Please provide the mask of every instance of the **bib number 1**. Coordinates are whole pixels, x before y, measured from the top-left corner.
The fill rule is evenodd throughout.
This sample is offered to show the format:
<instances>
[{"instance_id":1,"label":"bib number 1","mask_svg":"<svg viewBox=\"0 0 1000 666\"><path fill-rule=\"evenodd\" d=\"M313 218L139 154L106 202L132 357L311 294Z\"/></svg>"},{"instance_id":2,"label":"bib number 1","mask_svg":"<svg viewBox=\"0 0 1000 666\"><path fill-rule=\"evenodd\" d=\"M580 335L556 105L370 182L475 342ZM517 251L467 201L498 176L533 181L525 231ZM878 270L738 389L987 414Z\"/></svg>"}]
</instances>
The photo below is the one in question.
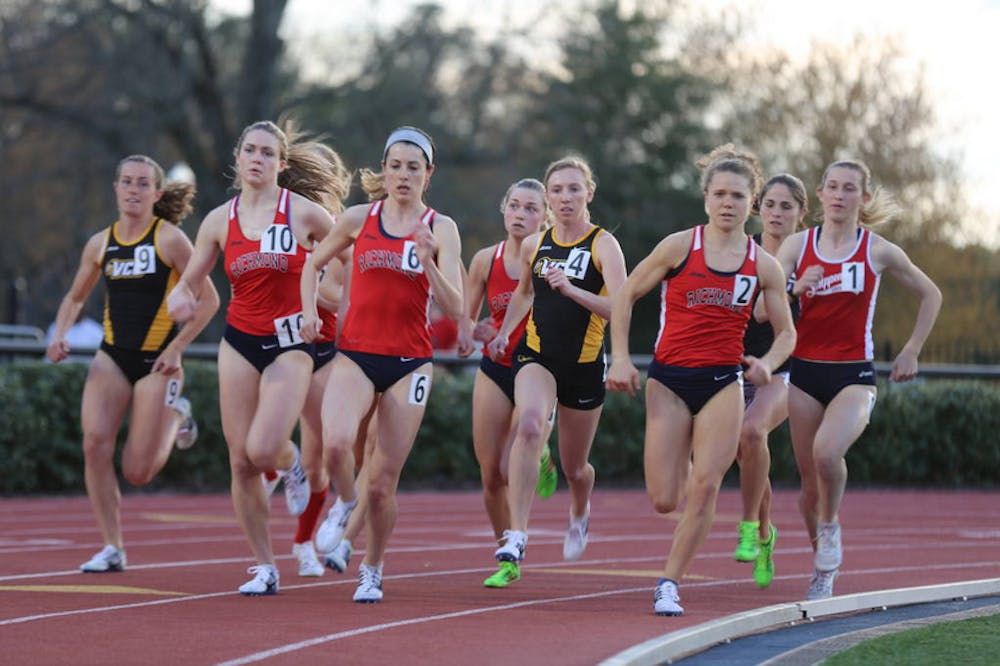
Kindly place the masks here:
<instances>
[{"instance_id":1,"label":"bib number 1","mask_svg":"<svg viewBox=\"0 0 1000 666\"><path fill-rule=\"evenodd\" d=\"M846 262L842 264L841 279L841 289L846 292L859 293L863 291L865 286L864 262Z\"/></svg>"}]
</instances>

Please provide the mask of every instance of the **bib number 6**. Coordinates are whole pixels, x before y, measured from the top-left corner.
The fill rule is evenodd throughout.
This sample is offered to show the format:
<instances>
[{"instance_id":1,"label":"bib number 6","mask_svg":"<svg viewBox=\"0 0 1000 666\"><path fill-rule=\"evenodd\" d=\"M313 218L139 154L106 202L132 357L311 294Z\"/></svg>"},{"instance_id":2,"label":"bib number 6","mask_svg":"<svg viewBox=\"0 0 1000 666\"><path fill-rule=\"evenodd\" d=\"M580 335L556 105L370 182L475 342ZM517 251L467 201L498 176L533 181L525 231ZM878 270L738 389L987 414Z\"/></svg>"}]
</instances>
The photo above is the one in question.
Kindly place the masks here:
<instances>
[{"instance_id":1,"label":"bib number 6","mask_svg":"<svg viewBox=\"0 0 1000 666\"><path fill-rule=\"evenodd\" d=\"M424 273L424 268L420 261L416 252L416 242L407 240L409 241L404 241L402 260L402 270L413 273Z\"/></svg>"},{"instance_id":2,"label":"bib number 6","mask_svg":"<svg viewBox=\"0 0 1000 666\"><path fill-rule=\"evenodd\" d=\"M431 379L430 375L424 374L412 374L411 379L408 400L410 404L425 406L430 390Z\"/></svg>"}]
</instances>

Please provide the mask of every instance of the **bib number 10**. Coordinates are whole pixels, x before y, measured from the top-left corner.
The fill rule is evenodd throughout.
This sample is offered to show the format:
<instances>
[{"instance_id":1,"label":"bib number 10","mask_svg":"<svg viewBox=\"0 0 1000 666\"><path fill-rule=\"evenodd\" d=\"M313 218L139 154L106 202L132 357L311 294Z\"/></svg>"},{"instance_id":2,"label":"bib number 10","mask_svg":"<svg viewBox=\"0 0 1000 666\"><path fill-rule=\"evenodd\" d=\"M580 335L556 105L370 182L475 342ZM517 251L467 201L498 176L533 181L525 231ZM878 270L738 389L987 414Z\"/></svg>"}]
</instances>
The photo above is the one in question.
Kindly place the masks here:
<instances>
[{"instance_id":1,"label":"bib number 10","mask_svg":"<svg viewBox=\"0 0 1000 666\"><path fill-rule=\"evenodd\" d=\"M300 329L304 318L303 314L300 312L273 320L279 346L283 348L301 344L304 342L301 336Z\"/></svg>"},{"instance_id":2,"label":"bib number 10","mask_svg":"<svg viewBox=\"0 0 1000 666\"><path fill-rule=\"evenodd\" d=\"M296 253L297 247L297 242L288 224L273 224L266 228L261 238L260 245L260 252L265 253L290 255Z\"/></svg>"}]
</instances>

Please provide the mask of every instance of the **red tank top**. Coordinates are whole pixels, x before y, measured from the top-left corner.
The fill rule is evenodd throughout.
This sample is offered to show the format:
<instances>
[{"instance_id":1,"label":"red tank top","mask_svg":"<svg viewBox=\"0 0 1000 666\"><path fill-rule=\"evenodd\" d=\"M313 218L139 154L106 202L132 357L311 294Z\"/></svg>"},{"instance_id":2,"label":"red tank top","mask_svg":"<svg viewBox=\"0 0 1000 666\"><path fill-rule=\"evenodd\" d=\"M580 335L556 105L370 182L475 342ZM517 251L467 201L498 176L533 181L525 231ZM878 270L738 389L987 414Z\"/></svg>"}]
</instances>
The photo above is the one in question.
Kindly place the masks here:
<instances>
[{"instance_id":1,"label":"red tank top","mask_svg":"<svg viewBox=\"0 0 1000 666\"><path fill-rule=\"evenodd\" d=\"M683 264L669 273L663 281L661 289L661 319L654 352L655 360L660 364L693 368L702 367L739 365L742 360L744 335L758 288L756 244L748 237L746 257L738 271L725 273L712 270L706 264L703 243L703 225L693 229L691 248Z\"/></svg>"},{"instance_id":2,"label":"red tank top","mask_svg":"<svg viewBox=\"0 0 1000 666\"><path fill-rule=\"evenodd\" d=\"M503 257L506 239L497 245L490 266L486 283L486 296L491 318L495 327L498 331L504 320L508 305L519 281L508 276ZM512 332L509 338L507 349L502 358L497 361L500 365L510 367L513 351L524 334L528 319L526 315ZM483 347L483 354L486 354L487 342Z\"/></svg>"},{"instance_id":3,"label":"red tank top","mask_svg":"<svg viewBox=\"0 0 1000 666\"><path fill-rule=\"evenodd\" d=\"M415 252L415 243L411 236L403 238L388 235L382 227L380 214L384 199L372 204L355 243L348 308L338 345L342 350L393 356L422 358L433 356L429 327L430 285ZM420 222L432 227L435 211L428 208Z\"/></svg>"},{"instance_id":4,"label":"red tank top","mask_svg":"<svg viewBox=\"0 0 1000 666\"><path fill-rule=\"evenodd\" d=\"M232 295L227 312L226 322L243 333L260 336L277 335L280 347L302 343L299 332L302 310L299 285L302 269L307 257L307 251L299 245L291 229L289 211L290 191L283 188L279 193L278 204L273 223L265 229L259 240L250 240L244 234L238 220L238 195L230 203L228 232L224 253L225 269L232 287Z\"/></svg>"},{"instance_id":5,"label":"red tank top","mask_svg":"<svg viewBox=\"0 0 1000 666\"><path fill-rule=\"evenodd\" d=\"M335 342L337 329L337 313L327 310L318 305L317 310L322 325L316 342Z\"/></svg>"},{"instance_id":6,"label":"red tank top","mask_svg":"<svg viewBox=\"0 0 1000 666\"><path fill-rule=\"evenodd\" d=\"M820 226L808 229L802 252L795 267L795 275L801 275L809 266L818 265L823 268L823 277L815 289L800 295L800 314L797 323L797 341L793 356L807 360L837 362L872 360L874 355L872 324L877 293L881 276L873 270L870 251L872 232L861 228L854 251L842 261L828 261L819 254Z\"/></svg>"}]
</instances>

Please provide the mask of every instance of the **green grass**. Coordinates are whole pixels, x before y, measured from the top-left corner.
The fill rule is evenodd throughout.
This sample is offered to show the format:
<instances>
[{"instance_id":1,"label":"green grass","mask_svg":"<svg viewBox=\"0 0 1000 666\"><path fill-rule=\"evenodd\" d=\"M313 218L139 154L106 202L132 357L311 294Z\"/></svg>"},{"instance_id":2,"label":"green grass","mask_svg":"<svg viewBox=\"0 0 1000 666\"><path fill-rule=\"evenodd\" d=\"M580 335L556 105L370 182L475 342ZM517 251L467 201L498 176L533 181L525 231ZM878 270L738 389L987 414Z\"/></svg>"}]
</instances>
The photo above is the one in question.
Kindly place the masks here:
<instances>
[{"instance_id":1,"label":"green grass","mask_svg":"<svg viewBox=\"0 0 1000 666\"><path fill-rule=\"evenodd\" d=\"M874 664L934 665L959 664L963 666L996 665L1000 659L1000 614L952 622L947 622L891 634L867 641L834 656L822 662L824 666L867 666Z\"/></svg>"}]
</instances>

